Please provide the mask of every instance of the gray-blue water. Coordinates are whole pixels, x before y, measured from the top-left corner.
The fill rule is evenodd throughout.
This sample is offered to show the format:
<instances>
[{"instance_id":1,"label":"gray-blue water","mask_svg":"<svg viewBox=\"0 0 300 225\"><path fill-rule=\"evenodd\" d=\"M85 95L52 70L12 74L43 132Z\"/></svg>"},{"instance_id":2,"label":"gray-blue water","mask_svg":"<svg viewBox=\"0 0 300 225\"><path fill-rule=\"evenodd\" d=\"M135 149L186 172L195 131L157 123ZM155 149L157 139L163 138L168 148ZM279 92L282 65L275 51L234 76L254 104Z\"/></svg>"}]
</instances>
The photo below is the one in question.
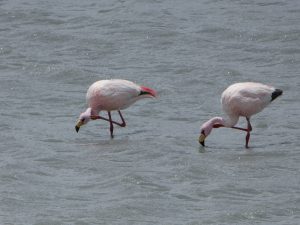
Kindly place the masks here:
<instances>
[{"instance_id":1,"label":"gray-blue water","mask_svg":"<svg viewBox=\"0 0 300 225\"><path fill-rule=\"evenodd\" d=\"M0 7L0 189L0 225L25 225L162 224L176 225L229 224L273 224L300 225L300 151L299 147L300 107L300 0L233 0L229 1L127 0L76 1L0 0ZM217 129L206 139L206 149L199 147L198 138L200 125L212 116L222 115L219 99L223 90L232 83L242 81L256 81L270 84L282 89L285 93L262 112L252 118L253 130L248 151L244 147L245 133L223 128ZM108 124L104 121L93 121L76 133L74 127L79 114L86 108L85 95L88 86L95 81L110 78L128 79L157 90L160 96L157 100L147 99L138 102L122 112L128 124L126 128L115 128L115 139L110 138ZM245 122L242 118L239 125L244 126Z\"/></svg>"}]
</instances>

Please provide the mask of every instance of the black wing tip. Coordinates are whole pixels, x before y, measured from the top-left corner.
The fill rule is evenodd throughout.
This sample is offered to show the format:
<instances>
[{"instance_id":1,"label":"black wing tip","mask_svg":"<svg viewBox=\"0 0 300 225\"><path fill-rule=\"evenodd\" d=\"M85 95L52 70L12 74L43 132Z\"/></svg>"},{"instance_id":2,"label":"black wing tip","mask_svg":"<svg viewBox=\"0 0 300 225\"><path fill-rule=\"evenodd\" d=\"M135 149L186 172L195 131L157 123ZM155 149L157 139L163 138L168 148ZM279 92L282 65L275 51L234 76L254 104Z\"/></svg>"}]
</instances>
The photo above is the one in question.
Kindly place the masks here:
<instances>
[{"instance_id":1,"label":"black wing tip","mask_svg":"<svg viewBox=\"0 0 300 225\"><path fill-rule=\"evenodd\" d=\"M282 95L283 91L280 89L275 89L275 90L272 94L271 99L272 97L271 101L275 100L278 96Z\"/></svg>"}]
</instances>

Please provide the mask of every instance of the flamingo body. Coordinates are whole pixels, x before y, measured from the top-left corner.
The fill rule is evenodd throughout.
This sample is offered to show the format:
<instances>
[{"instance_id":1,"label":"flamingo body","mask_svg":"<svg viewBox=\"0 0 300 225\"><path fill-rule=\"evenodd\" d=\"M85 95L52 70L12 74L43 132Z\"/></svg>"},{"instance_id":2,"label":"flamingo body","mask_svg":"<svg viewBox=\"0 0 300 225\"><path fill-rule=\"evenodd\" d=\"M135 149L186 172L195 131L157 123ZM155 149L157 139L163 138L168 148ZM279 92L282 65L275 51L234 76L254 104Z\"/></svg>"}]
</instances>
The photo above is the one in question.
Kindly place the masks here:
<instances>
[{"instance_id":1,"label":"flamingo body","mask_svg":"<svg viewBox=\"0 0 300 225\"><path fill-rule=\"evenodd\" d=\"M144 88L130 81L126 80L115 79L113 80L103 80L97 81L90 86L87 92L86 98L87 102L93 113L98 113L103 110L108 111L121 110L126 108L138 100L142 98L153 97L155 96L155 92L153 90L147 94L141 94Z\"/></svg>"},{"instance_id":2,"label":"flamingo body","mask_svg":"<svg viewBox=\"0 0 300 225\"><path fill-rule=\"evenodd\" d=\"M248 82L244 83L237 83L230 86L222 93L221 100L222 106L225 113L230 116L237 116L250 117L255 114L259 113L261 111L271 102L272 98L272 94L276 89L273 87L258 83Z\"/></svg>"},{"instance_id":3,"label":"flamingo body","mask_svg":"<svg viewBox=\"0 0 300 225\"><path fill-rule=\"evenodd\" d=\"M213 128L223 127L227 127L242 130L247 132L246 141L246 147L248 147L248 143L252 129L250 122L250 118L251 116L260 112L269 104L275 99L282 94L282 90L273 88L274 87L259 83L249 82L244 82L242 83L236 83L231 85L222 93L221 100L223 111L227 114L227 118L215 117L211 119L202 125L201 130L201 134L199 138L199 142L204 146L204 140L206 136L208 136ZM247 129L234 127L238 121L240 116L246 117L248 125Z\"/></svg>"},{"instance_id":4,"label":"flamingo body","mask_svg":"<svg viewBox=\"0 0 300 225\"><path fill-rule=\"evenodd\" d=\"M149 98L156 97L156 92L152 89L144 86L140 86L130 81L126 80L116 79L110 80L101 80L97 81L90 86L87 92L86 97L89 108L81 114L75 128L78 133L80 127L91 120L100 119L110 122L110 127L111 137L113 137L113 123L123 127L127 126L120 110L125 109L131 105L138 100L144 98ZM112 120L111 115L111 111L118 111L119 114L122 121L122 123L117 122ZM100 111L107 111L109 117L108 119L101 116L99 116Z\"/></svg>"}]
</instances>

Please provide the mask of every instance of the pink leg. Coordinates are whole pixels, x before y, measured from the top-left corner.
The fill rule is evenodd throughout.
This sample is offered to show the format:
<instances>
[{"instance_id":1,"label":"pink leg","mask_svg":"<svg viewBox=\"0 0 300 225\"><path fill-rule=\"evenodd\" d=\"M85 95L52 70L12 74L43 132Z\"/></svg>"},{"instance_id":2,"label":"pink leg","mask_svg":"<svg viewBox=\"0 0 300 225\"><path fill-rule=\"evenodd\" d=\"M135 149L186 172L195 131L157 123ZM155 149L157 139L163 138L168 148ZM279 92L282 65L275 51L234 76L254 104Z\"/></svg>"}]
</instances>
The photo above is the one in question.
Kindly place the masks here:
<instances>
[{"instance_id":1,"label":"pink leg","mask_svg":"<svg viewBox=\"0 0 300 225\"><path fill-rule=\"evenodd\" d=\"M247 128L234 127L236 126L231 127L231 128L240 130L248 132L251 132L252 131L252 127L250 123L250 119L246 117L247 123ZM224 126L220 124L215 124L213 127L215 128L222 127Z\"/></svg>"},{"instance_id":2,"label":"pink leg","mask_svg":"<svg viewBox=\"0 0 300 225\"><path fill-rule=\"evenodd\" d=\"M248 129L251 133L252 130L252 127L250 123L250 119L246 117Z\"/></svg>"},{"instance_id":3,"label":"pink leg","mask_svg":"<svg viewBox=\"0 0 300 225\"><path fill-rule=\"evenodd\" d=\"M108 111L109 120L110 124L110 130L111 138L113 138L113 122L111 117L111 113L112 112Z\"/></svg>"},{"instance_id":4,"label":"pink leg","mask_svg":"<svg viewBox=\"0 0 300 225\"><path fill-rule=\"evenodd\" d=\"M97 115L90 116L92 120L101 119L109 122L110 124L110 130L111 138L113 138L113 128L114 130L113 124L115 124L119 126L124 127L126 126L126 123L122 115L120 110L118 110L119 115L122 121L122 123L118 122L112 120L111 112L108 111L108 117L109 117L108 119L104 117Z\"/></svg>"},{"instance_id":5,"label":"pink leg","mask_svg":"<svg viewBox=\"0 0 300 225\"><path fill-rule=\"evenodd\" d=\"M247 132L246 139L246 143L245 147L248 148L249 148L248 143L249 143L250 135L251 130L252 132L252 127L250 123L250 119L246 117L247 123Z\"/></svg>"},{"instance_id":6,"label":"pink leg","mask_svg":"<svg viewBox=\"0 0 300 225\"><path fill-rule=\"evenodd\" d=\"M245 147L248 148L249 148L248 144L250 139L250 132L252 131L252 127L250 123L250 119L246 117L247 123L247 128L236 127L234 126L230 128L235 129L247 132L246 138L246 142ZM224 127L223 125L219 124L214 124L213 127L214 128Z\"/></svg>"},{"instance_id":7,"label":"pink leg","mask_svg":"<svg viewBox=\"0 0 300 225\"><path fill-rule=\"evenodd\" d=\"M90 118L93 120L100 119L110 122L112 122L112 123L122 127L125 127L126 125L126 123L120 111L118 111L122 121L122 123L111 120L111 121L108 119L104 117L98 115L94 115Z\"/></svg>"},{"instance_id":8,"label":"pink leg","mask_svg":"<svg viewBox=\"0 0 300 225\"><path fill-rule=\"evenodd\" d=\"M244 128L237 127L233 126L234 127L230 127L230 128L239 130L246 131L247 133L248 130ZM215 124L214 123L213 128L217 128L224 127L224 125L219 124Z\"/></svg>"},{"instance_id":9,"label":"pink leg","mask_svg":"<svg viewBox=\"0 0 300 225\"><path fill-rule=\"evenodd\" d=\"M122 115L120 110L118 110L119 115L122 121L122 123L118 123L119 126L124 127L126 126L126 123Z\"/></svg>"},{"instance_id":10,"label":"pink leg","mask_svg":"<svg viewBox=\"0 0 300 225\"><path fill-rule=\"evenodd\" d=\"M246 117L247 123L247 128L233 127L231 127L231 128L244 131L247 132L246 138L246 142L245 147L248 148L249 148L249 145L248 145L250 138L250 132L252 131L252 127L250 123L250 119Z\"/></svg>"},{"instance_id":11,"label":"pink leg","mask_svg":"<svg viewBox=\"0 0 300 225\"><path fill-rule=\"evenodd\" d=\"M248 132L248 129L237 127L232 127L230 128L235 129L243 131Z\"/></svg>"}]
</instances>

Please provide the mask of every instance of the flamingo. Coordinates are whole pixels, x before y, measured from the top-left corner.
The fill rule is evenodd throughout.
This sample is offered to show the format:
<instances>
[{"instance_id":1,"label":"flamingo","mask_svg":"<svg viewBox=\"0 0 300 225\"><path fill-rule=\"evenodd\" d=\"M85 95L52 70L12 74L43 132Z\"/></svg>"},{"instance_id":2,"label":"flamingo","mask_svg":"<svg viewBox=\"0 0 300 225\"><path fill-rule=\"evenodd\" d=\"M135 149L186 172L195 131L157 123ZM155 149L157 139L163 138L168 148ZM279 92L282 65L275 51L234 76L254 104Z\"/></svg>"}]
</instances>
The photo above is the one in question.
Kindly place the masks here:
<instances>
[{"instance_id":1,"label":"flamingo","mask_svg":"<svg viewBox=\"0 0 300 225\"><path fill-rule=\"evenodd\" d=\"M90 120L94 120L101 119L110 122L110 133L112 139L113 135L114 124L115 124L121 127L125 127L126 123L124 119L120 110L122 110L128 107L138 100L144 98L152 98L156 97L156 92L152 89L144 86L140 86L130 81L126 80L116 79L110 80L100 80L93 83L89 88L86 95L87 102L89 107L87 108L85 112L81 113L75 127L76 132L78 132L81 126L87 124ZM117 122L112 120L111 111L117 111L121 119L121 122ZM104 111L103 110L108 112L108 118L103 117L99 115L100 111Z\"/></svg>"},{"instance_id":2,"label":"flamingo","mask_svg":"<svg viewBox=\"0 0 300 225\"><path fill-rule=\"evenodd\" d=\"M246 142L245 147L248 148L249 146L250 132L252 131L252 127L250 121L251 116L258 113L263 110L266 106L283 93L282 89L277 89L271 86L259 83L251 82L245 82L241 83L236 83L231 85L222 93L221 100L223 111L227 114L227 118L218 117L214 117L209 120L202 125L199 138L199 143L203 146L205 146L205 139L211 132L213 128L225 127L240 130L246 132ZM235 127L238 121L240 116L245 117L247 121L247 128Z\"/></svg>"}]
</instances>

